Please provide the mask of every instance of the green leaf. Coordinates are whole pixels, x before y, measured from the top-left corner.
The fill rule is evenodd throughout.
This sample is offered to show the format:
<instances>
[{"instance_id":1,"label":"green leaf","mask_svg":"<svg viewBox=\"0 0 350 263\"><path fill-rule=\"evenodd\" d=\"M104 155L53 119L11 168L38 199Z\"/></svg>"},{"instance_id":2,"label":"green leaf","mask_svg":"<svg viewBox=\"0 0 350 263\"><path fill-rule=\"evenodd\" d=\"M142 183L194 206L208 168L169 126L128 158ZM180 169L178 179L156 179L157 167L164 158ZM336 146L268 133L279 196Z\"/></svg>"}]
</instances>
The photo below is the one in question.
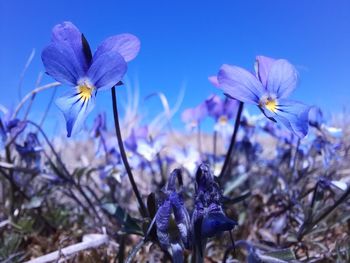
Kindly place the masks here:
<instances>
[{"instance_id":1,"label":"green leaf","mask_svg":"<svg viewBox=\"0 0 350 263\"><path fill-rule=\"evenodd\" d=\"M112 203L107 203L102 205L102 208L106 211L111 215L115 217L118 222L122 227L122 231L128 234L134 234L143 236L144 234L136 219L130 216L124 209L117 205Z\"/></svg>"},{"instance_id":2,"label":"green leaf","mask_svg":"<svg viewBox=\"0 0 350 263\"><path fill-rule=\"evenodd\" d=\"M0 242L0 259L3 260L7 259L9 256L17 252L19 248L22 241L22 236L19 234L13 233L9 233L11 234L5 234L3 238L3 242Z\"/></svg>"},{"instance_id":3,"label":"green leaf","mask_svg":"<svg viewBox=\"0 0 350 263\"><path fill-rule=\"evenodd\" d=\"M264 253L263 255L259 255L260 258L261 256L261 259L265 260L268 262L287 262L291 261L296 260L296 258L294 252L290 249L281 249L283 250L278 250ZM272 259L269 261L268 257ZM273 261L273 259L275 259L278 261Z\"/></svg>"},{"instance_id":4,"label":"green leaf","mask_svg":"<svg viewBox=\"0 0 350 263\"><path fill-rule=\"evenodd\" d=\"M18 229L18 231L19 231L25 234L26 233L31 233L35 230L34 229L35 220L29 217L24 217L20 219L15 223L12 223L14 227Z\"/></svg>"}]
</instances>

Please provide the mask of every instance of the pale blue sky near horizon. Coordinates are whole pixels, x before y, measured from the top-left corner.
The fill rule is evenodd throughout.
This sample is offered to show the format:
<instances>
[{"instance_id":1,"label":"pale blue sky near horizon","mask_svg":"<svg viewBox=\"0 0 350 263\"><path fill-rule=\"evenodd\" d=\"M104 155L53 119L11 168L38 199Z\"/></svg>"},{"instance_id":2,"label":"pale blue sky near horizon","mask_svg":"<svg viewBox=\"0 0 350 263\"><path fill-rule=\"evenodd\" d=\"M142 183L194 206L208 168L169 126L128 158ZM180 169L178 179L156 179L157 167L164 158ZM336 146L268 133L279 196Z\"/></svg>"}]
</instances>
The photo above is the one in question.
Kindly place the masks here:
<instances>
[{"instance_id":1,"label":"pale blue sky near horizon","mask_svg":"<svg viewBox=\"0 0 350 263\"><path fill-rule=\"evenodd\" d=\"M181 88L185 87L186 91L181 110L195 106L213 93L221 94L208 82L207 77L216 73L223 63L234 64L252 70L255 55L263 55L279 58L286 58L296 66L300 75L300 82L292 97L311 105L318 105L327 112L339 112L349 107L350 97L350 1L343 0L297 1L288 0L282 1L273 0L259 1L184 1L75 1L71 0L49 1L0 0L0 104L10 107L18 102L18 89L19 78L27 59L34 47L36 54L23 80L23 93L30 91L34 86L38 73L44 70L40 57L41 50L50 42L51 29L54 25L63 21L72 21L84 33L93 49L105 38L112 35L127 32L134 34L141 39L141 50L139 56L129 64L128 78L139 83L142 113L147 112L149 119L162 109L156 98L144 102L143 98L151 93L161 91L168 97L170 104L174 104ZM96 109L89 119L90 124L95 113L104 110L111 113L110 92L99 92ZM51 91L38 95L33 108L32 117L38 117L50 99ZM48 121L53 123L62 117L57 107L52 106ZM59 87L57 95L65 93L69 88ZM54 80L45 75L42 83L48 83ZM174 117L174 123L180 124L180 113ZM119 91L125 94L125 90Z\"/></svg>"}]
</instances>

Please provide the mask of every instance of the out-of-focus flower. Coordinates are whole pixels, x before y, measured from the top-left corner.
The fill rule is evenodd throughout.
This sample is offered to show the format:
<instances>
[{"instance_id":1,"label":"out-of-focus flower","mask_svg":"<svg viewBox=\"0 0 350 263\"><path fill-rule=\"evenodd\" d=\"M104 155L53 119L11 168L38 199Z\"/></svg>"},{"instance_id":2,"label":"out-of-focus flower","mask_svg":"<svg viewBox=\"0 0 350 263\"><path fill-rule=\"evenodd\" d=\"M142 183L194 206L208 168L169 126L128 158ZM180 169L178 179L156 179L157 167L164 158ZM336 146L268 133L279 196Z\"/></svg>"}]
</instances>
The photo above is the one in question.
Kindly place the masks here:
<instances>
[{"instance_id":1,"label":"out-of-focus flower","mask_svg":"<svg viewBox=\"0 0 350 263\"><path fill-rule=\"evenodd\" d=\"M143 127L133 128L130 133L130 134L126 140L125 139L125 144L127 148L131 151L136 152L138 144L138 143L140 140L144 140L144 141L148 140L148 135L149 131L148 130L148 126L141 126Z\"/></svg>"},{"instance_id":2,"label":"out-of-focus flower","mask_svg":"<svg viewBox=\"0 0 350 263\"><path fill-rule=\"evenodd\" d=\"M205 101L207 108L208 115L215 119L216 122L222 122L227 123L227 121L231 120L236 115L238 108L239 103L237 100L231 99L227 97L224 99L216 95L212 95Z\"/></svg>"},{"instance_id":3,"label":"out-of-focus flower","mask_svg":"<svg viewBox=\"0 0 350 263\"><path fill-rule=\"evenodd\" d=\"M95 138L102 136L102 132L103 133L107 131L106 118L106 113L104 112L98 114L94 121L93 126L90 133L92 137L96 137Z\"/></svg>"},{"instance_id":4,"label":"out-of-focus flower","mask_svg":"<svg viewBox=\"0 0 350 263\"><path fill-rule=\"evenodd\" d=\"M327 138L321 135L319 135L315 137L315 139L311 142L311 146L310 153L315 152L321 155L322 156L322 160L325 167L329 167L331 161L336 159L339 158L339 152L340 144L338 143L334 143L330 142Z\"/></svg>"},{"instance_id":5,"label":"out-of-focus flower","mask_svg":"<svg viewBox=\"0 0 350 263\"><path fill-rule=\"evenodd\" d=\"M194 174L196 169L199 164L200 160L200 155L198 151L192 147L189 147L181 149L176 148L171 151L172 156L177 164L180 165L189 172L190 175Z\"/></svg>"},{"instance_id":6,"label":"out-of-focus flower","mask_svg":"<svg viewBox=\"0 0 350 263\"><path fill-rule=\"evenodd\" d=\"M233 128L229 121L235 117L237 113L239 103L237 100L231 99L227 97L224 99L216 95L211 95L205 102L207 106L208 111L208 115L213 118L216 122L214 128L223 138L229 138L232 134Z\"/></svg>"},{"instance_id":7,"label":"out-of-focus flower","mask_svg":"<svg viewBox=\"0 0 350 263\"><path fill-rule=\"evenodd\" d=\"M182 121L186 123L191 130L192 130L198 127L201 121L206 117L208 113L207 106L205 103L202 103L197 106L198 107L193 108L189 108L183 111L182 116Z\"/></svg>"},{"instance_id":8,"label":"out-of-focus flower","mask_svg":"<svg viewBox=\"0 0 350 263\"><path fill-rule=\"evenodd\" d=\"M130 34L122 34L110 37L101 43L94 54L92 55L89 45L83 34L79 31L77 27L70 22L64 22L53 27L51 43L42 51L42 60L46 70L47 74L63 84L75 87L70 93L56 100L56 103L63 113L65 117L68 137L78 132L81 128L87 116L94 107L97 91L110 88L117 84L122 78L126 72L127 68L127 62L133 59L139 53L140 43L138 38Z\"/></svg>"},{"instance_id":9,"label":"out-of-focus flower","mask_svg":"<svg viewBox=\"0 0 350 263\"><path fill-rule=\"evenodd\" d=\"M158 209L155 217L157 236L160 244L163 249L181 249L190 247L191 236L190 231L191 227L189 214L185 207L181 194L181 193L176 191L176 180L177 178L182 185L181 173L181 169L175 169L170 176L167 184L162 191L162 197L158 203ZM177 252L173 251L173 255Z\"/></svg>"},{"instance_id":10,"label":"out-of-focus flower","mask_svg":"<svg viewBox=\"0 0 350 263\"><path fill-rule=\"evenodd\" d=\"M222 66L217 76L220 89L227 95L240 101L257 105L266 117L274 121L281 123L298 136L302 139L308 133L308 117L309 107L299 102L286 99L295 88L297 83L298 77L296 69L287 60L281 59L274 59L262 56L257 56L255 67L256 75L242 68L225 64Z\"/></svg>"},{"instance_id":11,"label":"out-of-focus flower","mask_svg":"<svg viewBox=\"0 0 350 263\"><path fill-rule=\"evenodd\" d=\"M313 127L322 132L323 131L325 131L332 136L338 138L336 137L341 137L343 133L341 128L339 128L327 125L322 112L321 109L315 106L312 106L309 112L309 125Z\"/></svg>"},{"instance_id":12,"label":"out-of-focus flower","mask_svg":"<svg viewBox=\"0 0 350 263\"><path fill-rule=\"evenodd\" d=\"M227 217L224 212L222 206L222 194L218 184L215 182L214 177L207 164L201 164L198 169L196 176L196 184L195 207L192 217L193 238L193 242L196 247L197 254L199 249L199 254L198 256L203 255L203 251L205 248L206 239L214 236L224 231L232 230L237 223L233 220Z\"/></svg>"},{"instance_id":13,"label":"out-of-focus flower","mask_svg":"<svg viewBox=\"0 0 350 263\"><path fill-rule=\"evenodd\" d=\"M26 126L26 122L20 120L16 118L17 119L11 119L12 114L8 113L3 118L2 120L0 117L0 149L3 149L7 142L8 138L12 138L19 135L19 134L23 132Z\"/></svg>"},{"instance_id":14,"label":"out-of-focus flower","mask_svg":"<svg viewBox=\"0 0 350 263\"><path fill-rule=\"evenodd\" d=\"M160 134L155 137L154 138L150 136L148 126L144 126L140 127L132 128L130 135L125 141L126 147L130 154L134 154L139 157L149 162L153 161L165 146L165 137ZM140 160L140 164L142 164L144 160Z\"/></svg>"},{"instance_id":15,"label":"out-of-focus flower","mask_svg":"<svg viewBox=\"0 0 350 263\"><path fill-rule=\"evenodd\" d=\"M21 158L26 164L29 168L33 165L38 168L40 167L40 163L41 157L42 148L39 143L37 136L35 133L28 133L23 145L17 144L16 145L16 149L19 154Z\"/></svg>"},{"instance_id":16,"label":"out-of-focus flower","mask_svg":"<svg viewBox=\"0 0 350 263\"><path fill-rule=\"evenodd\" d=\"M252 161L256 162L258 159L259 154L261 153L263 149L261 145L258 143L253 141L251 137L246 135L241 140L237 142L237 151L244 154L247 162L249 162L248 163Z\"/></svg>"}]
</instances>

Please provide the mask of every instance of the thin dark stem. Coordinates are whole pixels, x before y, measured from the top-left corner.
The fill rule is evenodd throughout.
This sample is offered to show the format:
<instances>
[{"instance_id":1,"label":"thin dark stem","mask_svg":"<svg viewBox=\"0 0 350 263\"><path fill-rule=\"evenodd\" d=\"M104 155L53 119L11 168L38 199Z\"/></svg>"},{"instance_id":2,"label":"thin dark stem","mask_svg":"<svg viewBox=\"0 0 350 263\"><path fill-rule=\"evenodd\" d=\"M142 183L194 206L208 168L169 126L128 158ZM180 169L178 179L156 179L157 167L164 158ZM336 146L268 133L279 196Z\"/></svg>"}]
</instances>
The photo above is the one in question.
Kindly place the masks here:
<instances>
[{"instance_id":1,"label":"thin dark stem","mask_svg":"<svg viewBox=\"0 0 350 263\"><path fill-rule=\"evenodd\" d=\"M140 239L140 242L136 244L131 251L128 256L125 262L125 263L129 263L133 262L133 259L139 251L143 246L144 245L145 245L147 241L146 242L143 238L141 241Z\"/></svg>"},{"instance_id":2,"label":"thin dark stem","mask_svg":"<svg viewBox=\"0 0 350 263\"><path fill-rule=\"evenodd\" d=\"M71 176L68 170L61 159L59 155L56 151L52 144L45 133L39 125L31 121L27 120L26 122L32 125L38 129L38 130L42 135L49 147L54 156L66 175L66 179L68 179L68 181L72 181Z\"/></svg>"},{"instance_id":3,"label":"thin dark stem","mask_svg":"<svg viewBox=\"0 0 350 263\"><path fill-rule=\"evenodd\" d=\"M235 122L233 134L231 140L228 151L225 158L224 164L219 177L222 178L227 172L232 156L233 151L235 144L239 126L244 104L243 102L239 102L239 104Z\"/></svg>"},{"instance_id":4,"label":"thin dark stem","mask_svg":"<svg viewBox=\"0 0 350 263\"><path fill-rule=\"evenodd\" d=\"M56 159L65 173L65 179L72 183L83 197L92 209L99 221L101 221L101 219L96 209L91 201L83 190L79 184L74 181L70 173L63 162L58 154L52 144L49 140L47 136L39 125L31 121L27 120L26 122L31 124L32 125L37 128L44 138L50 149L56 158Z\"/></svg>"},{"instance_id":5,"label":"thin dark stem","mask_svg":"<svg viewBox=\"0 0 350 263\"><path fill-rule=\"evenodd\" d=\"M140 207L140 211L142 215L142 216L147 217L148 213L145 205L142 199L134 179L126 154L122 138L119 121L116 96L115 87L113 87L112 90L112 95L113 113L115 125L115 127L118 143L122 160L127 173L134 192L138 201Z\"/></svg>"},{"instance_id":6,"label":"thin dark stem","mask_svg":"<svg viewBox=\"0 0 350 263\"><path fill-rule=\"evenodd\" d=\"M9 199L9 205L10 215L11 219L13 219L14 203L14 187L11 185L16 185L13 180L13 170L10 170L9 172L8 179L10 180ZM5 147L6 157L6 159L8 163L12 163L11 153L10 148L10 146L9 145Z\"/></svg>"},{"instance_id":7,"label":"thin dark stem","mask_svg":"<svg viewBox=\"0 0 350 263\"><path fill-rule=\"evenodd\" d=\"M84 211L88 214L90 214L90 212L88 208L83 204L73 192L71 188L68 187L66 191L63 191L66 195L75 200L75 201L79 206L83 208Z\"/></svg>"},{"instance_id":8,"label":"thin dark stem","mask_svg":"<svg viewBox=\"0 0 350 263\"><path fill-rule=\"evenodd\" d=\"M125 255L125 243L126 239L125 235L121 235L123 236L120 236L119 246L118 261L120 263L126 262L124 261Z\"/></svg>"},{"instance_id":9,"label":"thin dark stem","mask_svg":"<svg viewBox=\"0 0 350 263\"><path fill-rule=\"evenodd\" d=\"M101 220L102 220L97 211L94 205L81 187L81 185L79 184L74 181L73 180L74 185L77 189L78 191L84 198L92 209L96 216L99 221L101 222Z\"/></svg>"},{"instance_id":10,"label":"thin dark stem","mask_svg":"<svg viewBox=\"0 0 350 263\"><path fill-rule=\"evenodd\" d=\"M312 221L311 223L307 224L303 224L300 229L298 235L298 240L301 240L303 236L313 229L313 227L323 220L324 219L329 215L341 204L350 196L350 188L349 186L345 193L331 206L329 207Z\"/></svg>"},{"instance_id":11,"label":"thin dark stem","mask_svg":"<svg viewBox=\"0 0 350 263\"><path fill-rule=\"evenodd\" d=\"M236 248L234 244L230 246L225 250L224 256L222 262L222 263L226 263L227 261L227 259L229 255L232 250L235 251Z\"/></svg>"}]
</instances>

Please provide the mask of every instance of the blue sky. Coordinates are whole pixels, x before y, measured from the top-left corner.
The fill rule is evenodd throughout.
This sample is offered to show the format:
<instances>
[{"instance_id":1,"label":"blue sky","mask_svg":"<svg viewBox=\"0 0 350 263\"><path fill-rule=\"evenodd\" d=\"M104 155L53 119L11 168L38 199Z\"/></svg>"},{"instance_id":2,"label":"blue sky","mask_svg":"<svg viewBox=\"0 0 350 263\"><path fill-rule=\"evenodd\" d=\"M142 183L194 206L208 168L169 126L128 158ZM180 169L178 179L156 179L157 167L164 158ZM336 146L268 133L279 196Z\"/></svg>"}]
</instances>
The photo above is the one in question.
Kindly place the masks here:
<instances>
[{"instance_id":1,"label":"blue sky","mask_svg":"<svg viewBox=\"0 0 350 263\"><path fill-rule=\"evenodd\" d=\"M142 45L140 55L129 64L128 77L133 81L139 81L141 97L157 91L162 91L173 105L182 86L187 87L182 109L195 106L212 93L219 93L207 80L208 76L216 73L222 63L233 64L252 69L255 55L265 55L278 58L286 58L296 66L300 74L300 83L292 97L306 103L319 105L327 112L339 112L350 103L350 1L335 0L306 1L278 0L252 1L187 1L183 0L171 1L80 1L69 0L51 1L0 0L0 89L1 93L0 104L11 106L18 101L18 88L19 77L27 59L33 48L37 51L33 62L25 75L23 93L27 92L33 87L39 72L44 70L40 58L40 52L49 41L52 27L57 23L68 20L76 24L89 40L92 49L96 48L99 42L111 35L127 32L137 35L141 40ZM38 96L32 113L33 117L41 113L44 106L50 99L51 91ZM102 110L111 111L109 92L101 92L97 100L97 112ZM148 112L149 117L154 115L161 109L157 100L153 99L142 103L143 112ZM49 122L61 117L58 109L54 106L50 112ZM67 88L59 87L58 94L66 92ZM42 83L53 81L47 75ZM174 121L180 123L178 115Z\"/></svg>"}]
</instances>

